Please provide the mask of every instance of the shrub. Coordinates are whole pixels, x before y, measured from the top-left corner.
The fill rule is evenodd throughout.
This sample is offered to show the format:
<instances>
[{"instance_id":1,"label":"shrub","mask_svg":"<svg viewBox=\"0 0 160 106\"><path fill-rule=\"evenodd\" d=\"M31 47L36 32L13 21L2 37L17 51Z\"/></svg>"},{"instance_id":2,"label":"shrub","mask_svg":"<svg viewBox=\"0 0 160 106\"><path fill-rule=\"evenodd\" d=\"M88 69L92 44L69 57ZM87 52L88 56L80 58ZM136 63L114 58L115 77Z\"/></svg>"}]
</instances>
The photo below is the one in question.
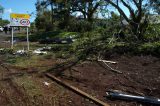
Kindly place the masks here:
<instances>
[{"instance_id":1,"label":"shrub","mask_svg":"<svg viewBox=\"0 0 160 106\"><path fill-rule=\"evenodd\" d=\"M85 20L77 19L73 19L75 18L71 19L67 27L68 32L69 31L78 32L82 32L91 31L93 29L93 25L89 22Z\"/></svg>"},{"instance_id":2,"label":"shrub","mask_svg":"<svg viewBox=\"0 0 160 106\"><path fill-rule=\"evenodd\" d=\"M145 30L147 30L144 36L144 38L148 41L154 42L155 41L159 41L160 39L160 24L151 24L153 25L149 25L147 29Z\"/></svg>"},{"instance_id":3,"label":"shrub","mask_svg":"<svg viewBox=\"0 0 160 106\"><path fill-rule=\"evenodd\" d=\"M155 42L151 43L147 43L143 44L142 45L138 47L138 50L141 54L150 55L160 56L160 42Z\"/></svg>"}]
</instances>

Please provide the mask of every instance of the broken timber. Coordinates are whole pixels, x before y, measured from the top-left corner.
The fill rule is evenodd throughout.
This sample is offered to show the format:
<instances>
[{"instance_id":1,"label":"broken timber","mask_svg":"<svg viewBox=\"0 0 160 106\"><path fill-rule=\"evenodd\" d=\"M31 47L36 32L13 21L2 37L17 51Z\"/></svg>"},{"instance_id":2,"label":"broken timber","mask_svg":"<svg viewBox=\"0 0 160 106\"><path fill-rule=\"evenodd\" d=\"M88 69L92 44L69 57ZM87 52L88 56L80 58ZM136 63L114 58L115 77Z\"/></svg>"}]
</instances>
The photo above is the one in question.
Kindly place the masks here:
<instances>
[{"instance_id":1,"label":"broken timber","mask_svg":"<svg viewBox=\"0 0 160 106\"><path fill-rule=\"evenodd\" d=\"M104 62L113 64L117 64L117 62L112 61L102 60L98 59L99 62Z\"/></svg>"},{"instance_id":2,"label":"broken timber","mask_svg":"<svg viewBox=\"0 0 160 106\"><path fill-rule=\"evenodd\" d=\"M55 81L61 85L67 88L80 95L88 99L93 101L95 103L101 106L111 106L109 104L105 103L102 101L86 93L75 87L68 84L69 83L64 82L56 77L48 73L46 73L46 76Z\"/></svg>"},{"instance_id":3,"label":"broken timber","mask_svg":"<svg viewBox=\"0 0 160 106\"><path fill-rule=\"evenodd\" d=\"M104 64L114 72L121 74L122 74L122 72L118 70L114 69L111 67L105 62L103 62Z\"/></svg>"}]
</instances>

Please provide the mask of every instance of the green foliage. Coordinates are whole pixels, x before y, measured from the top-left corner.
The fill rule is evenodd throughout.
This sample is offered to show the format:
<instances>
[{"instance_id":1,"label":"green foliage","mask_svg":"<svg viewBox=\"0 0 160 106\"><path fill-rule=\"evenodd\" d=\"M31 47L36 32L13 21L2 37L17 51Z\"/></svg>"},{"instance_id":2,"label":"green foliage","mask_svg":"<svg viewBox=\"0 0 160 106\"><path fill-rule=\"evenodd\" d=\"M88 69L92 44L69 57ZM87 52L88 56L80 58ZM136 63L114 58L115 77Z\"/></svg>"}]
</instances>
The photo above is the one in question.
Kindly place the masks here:
<instances>
[{"instance_id":1,"label":"green foliage","mask_svg":"<svg viewBox=\"0 0 160 106\"><path fill-rule=\"evenodd\" d=\"M153 41L151 42L158 41L160 40L160 24L150 24L146 30L146 32L144 36L144 38L148 41Z\"/></svg>"},{"instance_id":2,"label":"green foliage","mask_svg":"<svg viewBox=\"0 0 160 106\"><path fill-rule=\"evenodd\" d=\"M138 49L138 50L141 54L150 55L160 56L160 42L154 42L152 43L145 43L139 46Z\"/></svg>"},{"instance_id":3,"label":"green foliage","mask_svg":"<svg viewBox=\"0 0 160 106\"><path fill-rule=\"evenodd\" d=\"M101 49L102 51L101 47L102 49L100 38L101 38L100 34L96 31L92 31L94 32L86 32L81 34L77 40L77 41L72 44L72 48L69 50L72 50L75 54L76 57L81 60L85 60L88 56L92 56L97 54Z\"/></svg>"},{"instance_id":4,"label":"green foliage","mask_svg":"<svg viewBox=\"0 0 160 106\"><path fill-rule=\"evenodd\" d=\"M78 32L82 32L91 31L93 28L93 24L90 23L90 22L83 20L79 20L74 18L72 19L71 19L67 28L68 31Z\"/></svg>"},{"instance_id":5,"label":"green foliage","mask_svg":"<svg viewBox=\"0 0 160 106\"><path fill-rule=\"evenodd\" d=\"M11 49L1 49L0 52L1 56L3 54L13 54L13 50Z\"/></svg>"},{"instance_id":6,"label":"green foliage","mask_svg":"<svg viewBox=\"0 0 160 106\"><path fill-rule=\"evenodd\" d=\"M139 54L151 54L156 55L156 53L159 53L159 47L157 43L160 39L160 24L149 24L147 18L146 19L148 13L147 10L148 8L144 5L148 2L142 2L134 1L141 7L135 8L129 5L130 9L130 17L126 14L122 7L117 7L116 2L115 0L111 1L107 1L101 4L108 3L120 11L120 15L113 12L109 14L107 19L93 19L93 15L101 3L99 5L98 1L92 1L87 3L87 6L85 1L78 1L74 0L75 4L73 5L71 0L64 2L64 0L57 0L55 1L51 0L47 0L42 2L40 6L47 6L45 7L51 6L51 12L45 8L43 12L38 14L36 19L35 24L38 29L42 31L47 31L49 32L35 34L30 36L30 41L37 41L41 39L49 39L58 37L63 38L72 35L70 32L76 32L80 33L76 40L77 41L70 45L51 45L53 46L52 50L55 52L58 57L65 57L63 54L75 53L79 57L85 57L92 54L96 54L99 52L103 51L107 52L107 50L113 53L126 54L124 53ZM78 18L71 15L71 13L76 11L80 11L84 18ZM125 38L121 39L117 37L120 31L124 31ZM125 5L125 3L130 3L132 2L129 0L123 2L118 2L122 4L120 5ZM120 21L126 20L125 25ZM80 5L82 10L78 10ZM103 9L108 11L107 7ZM110 44L108 43L113 40ZM116 37L112 35L117 35ZM145 17L145 19L141 17Z\"/></svg>"},{"instance_id":7,"label":"green foliage","mask_svg":"<svg viewBox=\"0 0 160 106\"><path fill-rule=\"evenodd\" d=\"M50 11L45 11L42 15L38 15L35 20L35 23L36 27L38 30L51 31L53 30L53 25L51 23L51 16L50 18L51 14Z\"/></svg>"},{"instance_id":8,"label":"green foliage","mask_svg":"<svg viewBox=\"0 0 160 106\"><path fill-rule=\"evenodd\" d=\"M2 26L6 25L10 23L8 20L0 20L0 26Z\"/></svg>"},{"instance_id":9,"label":"green foliage","mask_svg":"<svg viewBox=\"0 0 160 106\"><path fill-rule=\"evenodd\" d=\"M77 35L77 33L75 32L69 32L55 31L51 31L47 32L38 32L31 35L30 34L30 38L29 38L31 42L32 42L38 41L43 39L58 38L63 38L75 35ZM22 40L26 39L26 35L21 35L17 36L17 39Z\"/></svg>"},{"instance_id":10,"label":"green foliage","mask_svg":"<svg viewBox=\"0 0 160 106\"><path fill-rule=\"evenodd\" d=\"M158 0L149 0L150 3L149 4L152 9L159 14L160 14L160 10L159 5L160 7L160 1Z\"/></svg>"}]
</instances>

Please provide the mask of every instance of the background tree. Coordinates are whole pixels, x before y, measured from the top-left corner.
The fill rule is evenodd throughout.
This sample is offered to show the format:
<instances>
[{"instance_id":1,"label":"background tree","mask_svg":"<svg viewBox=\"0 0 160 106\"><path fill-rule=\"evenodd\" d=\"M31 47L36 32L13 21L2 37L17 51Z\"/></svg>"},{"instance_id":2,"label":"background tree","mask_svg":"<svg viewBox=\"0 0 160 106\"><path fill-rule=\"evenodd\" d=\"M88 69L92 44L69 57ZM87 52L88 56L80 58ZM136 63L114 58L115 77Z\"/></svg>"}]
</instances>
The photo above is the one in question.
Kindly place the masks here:
<instances>
[{"instance_id":1,"label":"background tree","mask_svg":"<svg viewBox=\"0 0 160 106\"><path fill-rule=\"evenodd\" d=\"M0 20L0 26L4 26L10 23L10 21L8 20Z\"/></svg>"},{"instance_id":2,"label":"background tree","mask_svg":"<svg viewBox=\"0 0 160 106\"><path fill-rule=\"evenodd\" d=\"M150 5L156 13L160 14L160 0L150 0L150 4L149 2Z\"/></svg>"},{"instance_id":3,"label":"background tree","mask_svg":"<svg viewBox=\"0 0 160 106\"><path fill-rule=\"evenodd\" d=\"M50 13L51 15L50 11L44 11L43 14L37 16L35 20L35 24L37 29L40 30L51 31L53 27L52 28Z\"/></svg>"},{"instance_id":4,"label":"background tree","mask_svg":"<svg viewBox=\"0 0 160 106\"><path fill-rule=\"evenodd\" d=\"M104 3L103 0L75 0L73 3L72 11L75 12L81 12L83 15L84 19L86 19L90 22L92 22L94 17L94 15L99 7Z\"/></svg>"},{"instance_id":5,"label":"background tree","mask_svg":"<svg viewBox=\"0 0 160 106\"><path fill-rule=\"evenodd\" d=\"M145 32L145 30L148 24L147 19L145 12L146 8L147 10L146 4L149 2L146 0L104 0L107 2L112 6L118 10L118 11L121 15L128 23L130 27L133 34L136 35L139 40L143 40L143 36ZM130 17L128 17L122 6L122 5L127 9L128 9Z\"/></svg>"}]
</instances>

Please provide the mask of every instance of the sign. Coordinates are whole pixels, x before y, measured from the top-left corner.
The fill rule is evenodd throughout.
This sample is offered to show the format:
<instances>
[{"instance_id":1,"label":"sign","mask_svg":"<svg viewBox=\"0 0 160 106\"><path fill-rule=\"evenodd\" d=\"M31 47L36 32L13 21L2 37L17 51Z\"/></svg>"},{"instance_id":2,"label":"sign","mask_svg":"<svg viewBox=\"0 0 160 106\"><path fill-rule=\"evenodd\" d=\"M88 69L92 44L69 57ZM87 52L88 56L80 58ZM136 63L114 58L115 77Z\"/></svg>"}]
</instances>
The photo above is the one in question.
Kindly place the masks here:
<instances>
[{"instance_id":1,"label":"sign","mask_svg":"<svg viewBox=\"0 0 160 106\"><path fill-rule=\"evenodd\" d=\"M12 14L14 13L10 14L10 26L25 26L30 27L30 21L29 18L30 20L30 15L28 14Z\"/></svg>"}]
</instances>

